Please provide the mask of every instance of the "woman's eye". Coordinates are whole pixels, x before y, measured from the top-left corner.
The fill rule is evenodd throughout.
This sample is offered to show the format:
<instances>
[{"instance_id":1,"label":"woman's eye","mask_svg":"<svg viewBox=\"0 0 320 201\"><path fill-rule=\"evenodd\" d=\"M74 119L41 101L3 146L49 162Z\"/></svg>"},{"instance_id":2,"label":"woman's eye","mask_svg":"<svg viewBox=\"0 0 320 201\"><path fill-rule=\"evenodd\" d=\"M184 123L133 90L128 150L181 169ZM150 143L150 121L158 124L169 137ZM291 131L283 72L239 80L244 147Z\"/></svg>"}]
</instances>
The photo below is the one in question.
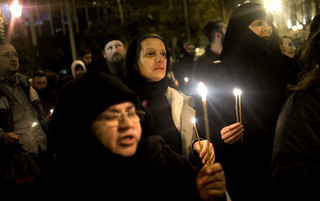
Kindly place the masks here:
<instances>
[{"instance_id":1,"label":"woman's eye","mask_svg":"<svg viewBox=\"0 0 320 201\"><path fill-rule=\"evenodd\" d=\"M261 26L263 23L260 21L258 21L257 24L257 26Z\"/></svg>"},{"instance_id":2,"label":"woman's eye","mask_svg":"<svg viewBox=\"0 0 320 201\"><path fill-rule=\"evenodd\" d=\"M109 120L113 120L117 118L115 115L110 115L102 117L103 119L108 121Z\"/></svg>"},{"instance_id":3,"label":"woman's eye","mask_svg":"<svg viewBox=\"0 0 320 201\"><path fill-rule=\"evenodd\" d=\"M132 117L136 115L136 112L129 112L127 113L129 117Z\"/></svg>"}]
</instances>

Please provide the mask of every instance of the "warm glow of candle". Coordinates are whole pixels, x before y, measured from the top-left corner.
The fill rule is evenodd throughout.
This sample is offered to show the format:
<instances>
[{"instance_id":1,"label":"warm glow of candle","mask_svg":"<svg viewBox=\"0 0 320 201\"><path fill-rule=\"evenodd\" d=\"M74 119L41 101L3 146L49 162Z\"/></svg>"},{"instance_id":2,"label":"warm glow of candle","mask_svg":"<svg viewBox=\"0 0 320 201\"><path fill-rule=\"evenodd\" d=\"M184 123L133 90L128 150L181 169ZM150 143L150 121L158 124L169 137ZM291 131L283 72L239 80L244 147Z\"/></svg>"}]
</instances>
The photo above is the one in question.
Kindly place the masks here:
<instances>
[{"instance_id":1,"label":"warm glow of candle","mask_svg":"<svg viewBox=\"0 0 320 201\"><path fill-rule=\"evenodd\" d=\"M193 116L192 120L193 124L196 134L200 147L200 150L202 150L202 144L201 144L199 135L195 122L196 124L196 120Z\"/></svg>"},{"instance_id":2,"label":"warm glow of candle","mask_svg":"<svg viewBox=\"0 0 320 201\"><path fill-rule=\"evenodd\" d=\"M205 100L208 92L208 91L205 85L201 82L200 81L197 88L198 92L202 98L202 101L204 98Z\"/></svg>"},{"instance_id":3,"label":"warm glow of candle","mask_svg":"<svg viewBox=\"0 0 320 201\"><path fill-rule=\"evenodd\" d=\"M31 127L33 127L37 126L37 122L33 122Z\"/></svg>"},{"instance_id":4,"label":"warm glow of candle","mask_svg":"<svg viewBox=\"0 0 320 201\"><path fill-rule=\"evenodd\" d=\"M240 90L241 89L235 88L233 92L235 96L235 104L236 116L237 122L243 123L242 122L242 118L241 103L241 95L242 91ZM241 137L241 142L243 142L243 137Z\"/></svg>"},{"instance_id":5,"label":"warm glow of candle","mask_svg":"<svg viewBox=\"0 0 320 201\"><path fill-rule=\"evenodd\" d=\"M209 127L208 116L207 109L206 98L208 91L205 85L201 82L200 81L197 88L199 93L202 98L203 108L204 112L205 128L206 132L207 146L207 152L210 159L210 151L209 147L210 143L210 138ZM207 163L211 162L208 159Z\"/></svg>"},{"instance_id":6,"label":"warm glow of candle","mask_svg":"<svg viewBox=\"0 0 320 201\"><path fill-rule=\"evenodd\" d=\"M50 108L50 113L52 114L54 110L53 107L51 110Z\"/></svg>"}]
</instances>

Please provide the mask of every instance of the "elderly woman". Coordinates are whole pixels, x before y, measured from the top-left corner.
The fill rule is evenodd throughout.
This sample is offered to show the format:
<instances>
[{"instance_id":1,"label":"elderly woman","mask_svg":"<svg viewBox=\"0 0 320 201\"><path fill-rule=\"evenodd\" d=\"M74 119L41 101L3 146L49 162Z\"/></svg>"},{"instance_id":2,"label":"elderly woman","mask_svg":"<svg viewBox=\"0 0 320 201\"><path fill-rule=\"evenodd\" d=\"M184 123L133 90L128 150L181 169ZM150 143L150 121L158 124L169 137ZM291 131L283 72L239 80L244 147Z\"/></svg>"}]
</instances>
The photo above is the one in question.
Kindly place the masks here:
<instances>
[{"instance_id":1,"label":"elderly woman","mask_svg":"<svg viewBox=\"0 0 320 201\"><path fill-rule=\"evenodd\" d=\"M55 141L59 171L56 189L58 196L62 196L67 199L76 200L87 197L91 200L100 200L104 197L108 200L187 200L193 201L200 200L218 200L226 198L224 173L220 164L204 165L200 170L183 157L170 149L159 136L150 136L149 123L150 117L134 93L116 77L100 72L91 71L68 83L63 89L57 103L52 120L52 131L55 136Z\"/></svg>"}]
</instances>

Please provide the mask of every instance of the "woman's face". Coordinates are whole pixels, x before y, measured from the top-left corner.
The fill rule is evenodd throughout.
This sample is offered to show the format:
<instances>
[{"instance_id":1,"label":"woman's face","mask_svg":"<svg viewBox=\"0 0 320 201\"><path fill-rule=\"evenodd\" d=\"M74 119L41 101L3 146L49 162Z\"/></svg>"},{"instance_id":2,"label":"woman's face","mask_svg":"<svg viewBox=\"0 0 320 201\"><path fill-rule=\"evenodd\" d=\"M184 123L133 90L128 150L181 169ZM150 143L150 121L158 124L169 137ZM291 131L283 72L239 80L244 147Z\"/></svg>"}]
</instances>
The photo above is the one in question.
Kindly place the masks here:
<instances>
[{"instance_id":1,"label":"woman's face","mask_svg":"<svg viewBox=\"0 0 320 201\"><path fill-rule=\"evenodd\" d=\"M141 50L139 54L138 65L139 70L142 76L150 82L159 81L165 77L166 76L167 60L166 55L166 51L165 47L163 43L160 39L154 38L150 38L143 40L141 43Z\"/></svg>"},{"instance_id":2,"label":"woman's face","mask_svg":"<svg viewBox=\"0 0 320 201\"><path fill-rule=\"evenodd\" d=\"M283 38L283 48L282 53L286 55L291 58L294 58L295 54L296 47L294 46L293 41L289 38Z\"/></svg>"},{"instance_id":3,"label":"woman's face","mask_svg":"<svg viewBox=\"0 0 320 201\"><path fill-rule=\"evenodd\" d=\"M141 137L141 130L140 119L136 112L134 104L130 102L122 102L124 103L116 104L111 106L100 114L92 124L91 129L94 134L100 142L112 152L118 155L128 157L133 155L136 153L137 147Z\"/></svg>"},{"instance_id":4,"label":"woman's face","mask_svg":"<svg viewBox=\"0 0 320 201\"><path fill-rule=\"evenodd\" d=\"M262 17L260 18L255 20L248 26L254 33L260 37L265 39L268 40L272 34L272 27L268 22L266 17Z\"/></svg>"}]
</instances>

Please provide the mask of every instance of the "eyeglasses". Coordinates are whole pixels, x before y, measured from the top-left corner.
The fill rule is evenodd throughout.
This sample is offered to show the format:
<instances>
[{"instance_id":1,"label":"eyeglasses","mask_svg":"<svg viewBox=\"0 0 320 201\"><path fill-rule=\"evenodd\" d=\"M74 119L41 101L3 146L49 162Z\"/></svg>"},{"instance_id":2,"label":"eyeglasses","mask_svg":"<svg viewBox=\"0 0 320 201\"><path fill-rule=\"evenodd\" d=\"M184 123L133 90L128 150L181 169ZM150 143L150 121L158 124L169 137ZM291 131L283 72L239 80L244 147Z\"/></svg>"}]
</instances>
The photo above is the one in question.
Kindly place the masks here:
<instances>
[{"instance_id":1,"label":"eyeglasses","mask_svg":"<svg viewBox=\"0 0 320 201\"><path fill-rule=\"evenodd\" d=\"M0 55L0 56L10 58L12 56L18 57L19 56L17 52L9 52L5 53Z\"/></svg>"},{"instance_id":2,"label":"eyeglasses","mask_svg":"<svg viewBox=\"0 0 320 201\"><path fill-rule=\"evenodd\" d=\"M144 116L145 116L145 112L141 110L136 110L138 111L128 112L122 113L116 112L106 115L105 115L98 119L96 120L103 120L107 121L108 124L114 126L118 126L120 122L123 122L125 116L129 118L132 122L136 123L142 120L143 120Z\"/></svg>"}]
</instances>

